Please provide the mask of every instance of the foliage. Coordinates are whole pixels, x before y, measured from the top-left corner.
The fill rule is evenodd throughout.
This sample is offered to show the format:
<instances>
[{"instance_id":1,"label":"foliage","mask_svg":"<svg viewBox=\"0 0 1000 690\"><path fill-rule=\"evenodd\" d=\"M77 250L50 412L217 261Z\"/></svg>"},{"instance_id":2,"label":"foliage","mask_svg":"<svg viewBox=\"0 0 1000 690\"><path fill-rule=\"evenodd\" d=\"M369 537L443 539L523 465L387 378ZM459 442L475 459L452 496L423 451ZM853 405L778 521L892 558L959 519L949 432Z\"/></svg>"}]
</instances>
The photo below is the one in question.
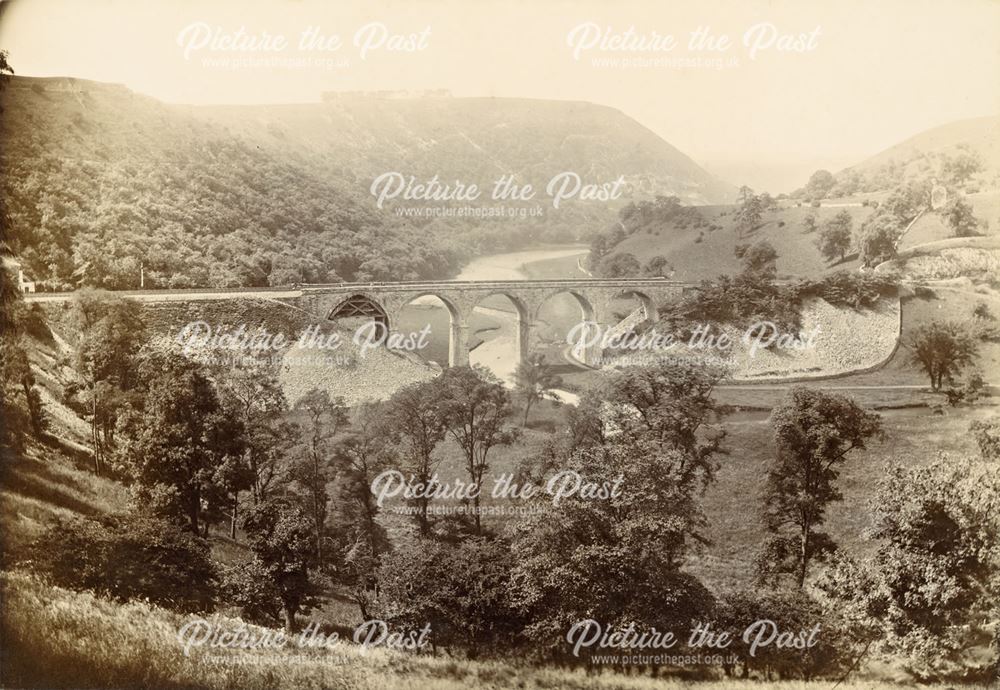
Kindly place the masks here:
<instances>
[{"instance_id":1,"label":"foliage","mask_svg":"<svg viewBox=\"0 0 1000 690\"><path fill-rule=\"evenodd\" d=\"M861 273L846 271L838 271L825 276L817 281L801 281L793 286L792 288L800 298L811 297L818 297L835 306L845 306L857 309L873 307L882 298L896 293L898 282L893 276L884 274Z\"/></svg>"},{"instance_id":2,"label":"foliage","mask_svg":"<svg viewBox=\"0 0 1000 690\"><path fill-rule=\"evenodd\" d=\"M448 433L461 448L465 459L465 468L472 486L481 487L483 479L489 468L488 454L493 447L511 444L517 437L516 429L505 426L511 411L510 395L501 383L486 368L452 367L445 370L441 376L431 382L434 392L433 403ZM474 519L476 534L481 533L481 521L479 512L480 496L478 490L473 498Z\"/></svg>"},{"instance_id":3,"label":"foliage","mask_svg":"<svg viewBox=\"0 0 1000 690\"><path fill-rule=\"evenodd\" d=\"M244 565L238 575L232 576L227 580L234 588L233 593L237 600L258 613L281 610L286 630L295 630L295 615L309 611L315 604L316 585L310 577L309 569L314 563L315 552L311 518L302 509L287 500L273 499L252 507L243 520L243 526L247 534L247 543L253 555L252 563ZM259 576L264 576L265 586L260 583Z\"/></svg>"},{"instance_id":4,"label":"foliage","mask_svg":"<svg viewBox=\"0 0 1000 690\"><path fill-rule=\"evenodd\" d=\"M641 271L641 265L638 260L633 254L624 252L618 252L605 257L600 263L598 267L598 273L599 277L609 279L635 277L639 275Z\"/></svg>"},{"instance_id":5,"label":"foliage","mask_svg":"<svg viewBox=\"0 0 1000 690\"><path fill-rule=\"evenodd\" d=\"M374 604L377 582L375 574L379 555L390 548L385 528L376 520L379 510L371 490L372 482L384 469L396 463L398 438L392 433L401 417L387 411L394 408L378 403L365 403L352 409L351 423L347 432L334 449L334 460L337 466L338 482L334 503L334 525L335 543L339 551L339 580L349 588L350 595L359 608L363 619L370 619L370 607Z\"/></svg>"},{"instance_id":6,"label":"foliage","mask_svg":"<svg viewBox=\"0 0 1000 690\"><path fill-rule=\"evenodd\" d=\"M827 170L820 169L814 172L810 177L805 188L805 192L808 197L814 199L822 199L826 197L835 184L836 180L833 174Z\"/></svg>"},{"instance_id":7,"label":"foliage","mask_svg":"<svg viewBox=\"0 0 1000 690\"><path fill-rule=\"evenodd\" d=\"M35 542L31 550L33 565L58 585L75 589L87 589L117 601L144 599L155 604L182 611L206 611L213 605L215 590L215 570L207 542L179 529L170 523L141 515L122 515L96 519L79 518L54 525Z\"/></svg>"},{"instance_id":8,"label":"foliage","mask_svg":"<svg viewBox=\"0 0 1000 690\"><path fill-rule=\"evenodd\" d=\"M767 240L761 240L749 245L742 244L735 246L735 255L741 259L744 274L754 274L773 278L776 272L776 262L779 254Z\"/></svg>"},{"instance_id":9,"label":"foliage","mask_svg":"<svg viewBox=\"0 0 1000 690\"><path fill-rule=\"evenodd\" d=\"M732 643L726 650L728 654L736 657L741 668L740 676L746 678L756 673L765 678L776 676L781 679L828 677L842 673L847 665L846 644L843 634L818 602L801 590L785 591L780 590L756 589L728 591L720 596L711 620L713 630L733 632ZM781 631L800 631L808 635L815 629L814 646L803 649L769 646L756 649L750 655L750 643L739 634L760 621L773 621ZM727 674L735 669L726 668Z\"/></svg>"},{"instance_id":10,"label":"foliage","mask_svg":"<svg viewBox=\"0 0 1000 690\"><path fill-rule=\"evenodd\" d=\"M987 461L996 463L1000 463L1000 419L995 418L988 420L975 421L970 426L970 430L976 441L982 458Z\"/></svg>"},{"instance_id":11,"label":"foliage","mask_svg":"<svg viewBox=\"0 0 1000 690\"><path fill-rule=\"evenodd\" d=\"M439 460L434 454L434 450L444 438L448 430L442 407L437 404L437 397L443 393L443 385L433 382L413 383L397 391L388 402L386 418L393 420L386 431L398 446L397 456L400 467L418 483L425 486L429 485ZM421 534L427 536L430 532L430 523L427 512L430 499L425 492L412 500L417 507L416 521Z\"/></svg>"},{"instance_id":12,"label":"foliage","mask_svg":"<svg viewBox=\"0 0 1000 690\"><path fill-rule=\"evenodd\" d=\"M971 204L960 196L955 196L940 212L951 229L955 237L970 237L978 234L979 222L974 216Z\"/></svg>"},{"instance_id":13,"label":"foliage","mask_svg":"<svg viewBox=\"0 0 1000 690\"><path fill-rule=\"evenodd\" d=\"M533 353L520 363L514 372L515 394L523 400L525 407L523 425L527 426L529 412L533 403L546 399L557 399L554 390L563 384L561 379L545 361L545 354Z\"/></svg>"},{"instance_id":14,"label":"foliage","mask_svg":"<svg viewBox=\"0 0 1000 690\"><path fill-rule=\"evenodd\" d=\"M758 572L764 579L790 573L801 590L806 579L809 563L835 549L832 538L818 529L824 524L826 508L843 497L836 485L840 466L850 451L864 448L866 440L881 434L881 419L878 414L865 411L849 398L799 386L792 389L782 403L771 411L771 419L777 452L768 469L763 511L765 525L771 536L764 546L758 561Z\"/></svg>"},{"instance_id":15,"label":"foliage","mask_svg":"<svg viewBox=\"0 0 1000 690\"><path fill-rule=\"evenodd\" d=\"M742 330L762 321L771 321L784 330L797 331L800 321L800 299L797 291L775 283L767 273L744 272L732 277L723 275L712 281L702 281L696 290L660 307L660 317L671 325L672 332L681 333L692 324L709 324L732 325Z\"/></svg>"},{"instance_id":16,"label":"foliage","mask_svg":"<svg viewBox=\"0 0 1000 690\"><path fill-rule=\"evenodd\" d=\"M939 391L946 380L950 382L964 367L972 362L977 356L977 346L974 338L962 324L949 321L934 321L917 327L910 339L911 359L923 369L930 379L932 390Z\"/></svg>"},{"instance_id":17,"label":"foliage","mask_svg":"<svg viewBox=\"0 0 1000 690\"><path fill-rule=\"evenodd\" d=\"M983 169L983 161L981 155L976 151L960 148L955 155L946 158L942 167L943 174L953 183L957 185L962 185Z\"/></svg>"},{"instance_id":18,"label":"foliage","mask_svg":"<svg viewBox=\"0 0 1000 690\"><path fill-rule=\"evenodd\" d=\"M761 223L764 208L761 196L756 195L751 188L744 185L739 190L739 204L734 215L735 225L738 237L742 237L746 234L756 229Z\"/></svg>"},{"instance_id":19,"label":"foliage","mask_svg":"<svg viewBox=\"0 0 1000 690\"><path fill-rule=\"evenodd\" d=\"M72 321L78 333L73 365L85 385L78 393L79 402L89 414L91 423L91 441L94 455L95 471L100 474L108 454L114 451L115 430L119 414L138 383L136 373L136 356L145 339L145 327L138 303L104 291L82 290L75 294L72 303Z\"/></svg>"},{"instance_id":20,"label":"foliage","mask_svg":"<svg viewBox=\"0 0 1000 690\"><path fill-rule=\"evenodd\" d=\"M644 275L651 277L669 277L675 271L673 266L663 255L655 255L649 259L643 268Z\"/></svg>"},{"instance_id":21,"label":"foliage","mask_svg":"<svg viewBox=\"0 0 1000 690\"><path fill-rule=\"evenodd\" d=\"M696 498L698 493L685 476L683 452L660 447L648 440L630 442L623 438L608 445L577 449L561 467L578 472L584 481L607 487L617 484L622 490L605 500L569 496L553 506L549 497L538 497L540 512L531 514L514 526L513 552L519 555L513 569L515 603L529 620L524 634L538 652L550 659L570 660L564 638L571 625L593 617L610 628L635 623L640 627L653 626L660 630L683 630L706 615L712 604L712 594L693 576L681 570L685 556L691 548L690 539L702 520Z\"/></svg>"},{"instance_id":22,"label":"foliage","mask_svg":"<svg viewBox=\"0 0 1000 690\"><path fill-rule=\"evenodd\" d=\"M562 641L571 624L599 615L602 625L617 626L633 622L662 629L681 628L708 612L713 597L696 578L682 571L685 557L699 540L704 521L699 502L702 489L712 480L722 437L721 429L712 422L718 411L711 395L719 373L686 364L661 364L654 367L631 367L612 374L606 384L585 394L574 416L575 441L569 448L549 447L555 454L538 469L544 473L572 469L584 481L608 491L604 499L573 494L554 505L549 494L536 496L539 510L514 526L513 551L518 554L514 577L516 601L529 620L525 634L546 656L565 659L566 649Z\"/></svg>"},{"instance_id":23,"label":"foliage","mask_svg":"<svg viewBox=\"0 0 1000 690\"><path fill-rule=\"evenodd\" d=\"M504 655L516 645L523 622L511 603L512 573L515 563L509 543L501 539L472 538L455 544L419 539L408 541L383 557L377 573L382 595L379 602L380 614L390 626L417 631L430 624L432 644L451 650L463 649L470 658Z\"/></svg>"},{"instance_id":24,"label":"foliage","mask_svg":"<svg viewBox=\"0 0 1000 690\"><path fill-rule=\"evenodd\" d=\"M321 570L325 565L323 544L327 537L328 494L327 486L333 479L334 465L331 458L333 439L350 422L344 399L338 397L332 398L327 391L313 388L295 402L294 409L305 417L303 428L305 439L293 452L290 473L293 488L301 492L304 498L312 524L315 548L315 562Z\"/></svg>"},{"instance_id":25,"label":"foliage","mask_svg":"<svg viewBox=\"0 0 1000 690\"><path fill-rule=\"evenodd\" d=\"M861 226L855 240L863 267L870 268L896 256L897 245L902 233L903 229L896 217L889 213L882 213L876 212L867 218Z\"/></svg>"},{"instance_id":26,"label":"foliage","mask_svg":"<svg viewBox=\"0 0 1000 690\"><path fill-rule=\"evenodd\" d=\"M925 468L890 467L872 500L873 524L869 537L880 542L875 555L861 562L841 557L819 583L821 590L854 626L855 634L883 657L903 661L905 667L920 680L946 680L987 681L993 672L982 653L994 645L995 627L1000 618L996 602L1000 589L1000 477L995 466L942 459ZM995 645L991 653L995 659L1000 650Z\"/></svg>"},{"instance_id":27,"label":"foliage","mask_svg":"<svg viewBox=\"0 0 1000 690\"><path fill-rule=\"evenodd\" d=\"M817 245L820 251L829 262L839 257L842 261L851 246L852 236L852 220L850 215L846 210L842 210L826 223L817 240Z\"/></svg>"},{"instance_id":28,"label":"foliage","mask_svg":"<svg viewBox=\"0 0 1000 690\"><path fill-rule=\"evenodd\" d=\"M202 366L177 354L148 350L140 355L136 376L146 394L131 398L118 420L117 433L121 440L116 449L115 464L125 475L147 489L163 486L173 490L174 501L166 506L166 517L186 522L190 530L197 534L202 523L203 501L219 500L220 487L214 481L216 471L230 458L242 456L244 451L243 430L239 421L220 401L215 387Z\"/></svg>"}]
</instances>

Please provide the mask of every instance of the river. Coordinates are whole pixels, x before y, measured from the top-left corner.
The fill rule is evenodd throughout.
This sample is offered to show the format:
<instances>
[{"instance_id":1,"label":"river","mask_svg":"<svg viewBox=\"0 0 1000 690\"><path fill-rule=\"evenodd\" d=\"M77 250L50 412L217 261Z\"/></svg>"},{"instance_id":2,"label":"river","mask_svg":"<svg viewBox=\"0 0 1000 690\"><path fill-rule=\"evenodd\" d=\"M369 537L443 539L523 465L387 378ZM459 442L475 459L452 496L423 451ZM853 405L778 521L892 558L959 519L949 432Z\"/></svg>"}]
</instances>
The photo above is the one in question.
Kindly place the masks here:
<instances>
[{"instance_id":1,"label":"river","mask_svg":"<svg viewBox=\"0 0 1000 690\"><path fill-rule=\"evenodd\" d=\"M530 278L579 278L587 276L577 267L577 260L588 253L587 247L572 246L521 251L480 257L465 266L455 280L525 280ZM516 351L517 317L512 304L506 297L496 296L485 300L475 309L469 325L473 349L470 354L470 364L482 364L508 386L513 386L513 375L517 365ZM448 344L448 314L437 298L427 297L416 300L405 309L397 329L414 331L426 324L431 324L431 340L423 356L440 363L446 361ZM544 306L540 325L551 336L570 327L580 319L580 310L571 296L563 295L552 298ZM558 391L557 395L565 402L575 404L578 396L566 391Z\"/></svg>"}]
</instances>

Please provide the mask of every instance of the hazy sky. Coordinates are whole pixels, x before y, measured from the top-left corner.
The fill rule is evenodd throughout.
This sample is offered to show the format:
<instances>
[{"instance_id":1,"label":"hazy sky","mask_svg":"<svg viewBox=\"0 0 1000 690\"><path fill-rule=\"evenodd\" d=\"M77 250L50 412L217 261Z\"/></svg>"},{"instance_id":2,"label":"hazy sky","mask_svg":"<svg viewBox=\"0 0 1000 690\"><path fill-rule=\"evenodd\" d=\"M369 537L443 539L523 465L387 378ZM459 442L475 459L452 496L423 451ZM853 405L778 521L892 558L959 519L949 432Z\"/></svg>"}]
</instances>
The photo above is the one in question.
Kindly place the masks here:
<instances>
[{"instance_id":1,"label":"hazy sky","mask_svg":"<svg viewBox=\"0 0 1000 690\"><path fill-rule=\"evenodd\" d=\"M818 166L838 170L924 129L958 119L1000 113L1000 3L989 0L664 1L435 0L220 2L185 0L16 0L0 5L0 41L18 75L72 76L120 83L168 102L201 103L313 102L326 90L448 89L456 96L494 96L585 100L618 108L665 138L708 169L731 181L778 193L799 185ZM703 26L714 37L729 35L728 49L691 48L690 34ZM339 36L340 47L329 50L299 48L300 37L311 27L323 37ZM240 29L259 45L225 46ZM662 51L668 34L674 38L674 48ZM233 64L249 58L269 64Z\"/></svg>"}]
</instances>

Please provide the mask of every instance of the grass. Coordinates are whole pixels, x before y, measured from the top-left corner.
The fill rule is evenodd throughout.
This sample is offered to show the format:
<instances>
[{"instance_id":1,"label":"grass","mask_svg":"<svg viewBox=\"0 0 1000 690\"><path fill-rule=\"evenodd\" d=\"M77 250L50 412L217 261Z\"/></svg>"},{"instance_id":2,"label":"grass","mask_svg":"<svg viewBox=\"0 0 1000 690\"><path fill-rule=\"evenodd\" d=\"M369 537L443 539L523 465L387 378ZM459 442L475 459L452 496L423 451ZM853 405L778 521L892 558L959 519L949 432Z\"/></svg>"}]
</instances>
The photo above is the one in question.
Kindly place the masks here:
<instances>
[{"instance_id":1,"label":"grass","mask_svg":"<svg viewBox=\"0 0 1000 690\"><path fill-rule=\"evenodd\" d=\"M585 670L519 665L500 660L476 662L442 655L410 654L382 649L363 650L346 642L328 650L298 649L294 644L279 650L227 649L196 647L185 657L176 633L191 618L140 602L117 604L91 595L49 586L33 576L16 571L0 574L4 603L0 628L3 644L0 660L0 683L6 688L134 688L227 690L234 689L346 688L389 690L484 688L564 688L568 690L678 690L692 685L684 680L623 674L608 670L588 674ZM745 690L764 687L760 682L716 679L698 683L699 690ZM783 690L811 690L831 687L831 682L791 682L769 682L765 687ZM869 690L906 687L867 679L840 684L844 690ZM237 619L214 615L216 625L230 630L245 624ZM247 626L258 633L263 629Z\"/></svg>"},{"instance_id":2,"label":"grass","mask_svg":"<svg viewBox=\"0 0 1000 690\"><path fill-rule=\"evenodd\" d=\"M712 588L747 586L751 584L754 553L765 535L759 515L768 464L775 451L770 425L759 418L726 422L728 456L722 458L716 481L704 495L704 507L708 520L707 535L711 544L690 561L689 568ZM869 448L852 452L843 466L837 484L845 498L829 508L826 529L845 552L862 556L873 546L863 538L863 531L868 524L868 502L887 465L900 463L910 466L922 466L930 463L941 452L957 457L978 452L967 430L971 420L996 415L995 408L965 408L961 413L939 416L926 409L909 409L883 413L886 440L870 444Z\"/></svg>"},{"instance_id":3,"label":"grass","mask_svg":"<svg viewBox=\"0 0 1000 690\"><path fill-rule=\"evenodd\" d=\"M6 557L19 553L25 545L39 535L53 522L78 516L93 516L122 509L127 501L127 492L121 484L95 475L88 469L84 469L52 447L33 445L21 457L5 457L0 472L0 540Z\"/></svg>"},{"instance_id":4,"label":"grass","mask_svg":"<svg viewBox=\"0 0 1000 690\"><path fill-rule=\"evenodd\" d=\"M854 230L874 211L871 207L855 206L825 206L815 209L806 204L796 206L786 203L781 208L764 213L761 227L741 238L734 229L734 206L697 206L707 225L722 226L712 232L705 227L667 225L650 233L633 234L613 250L632 253L643 263L656 254L666 256L676 270L673 279L695 281L738 272L741 267L733 251L737 244L766 240L772 244L779 255L777 266L779 276L790 277L815 278L829 271L856 269L859 265L856 255L848 255L844 261L826 262L814 244L819 232L805 233L803 223L806 215L814 215L820 228L837 213L845 211L851 216ZM937 213L926 213L914 224L903 238L900 247L901 251L920 244L950 238L953 233ZM990 223L991 232L995 233L1000 211L1000 192L987 192L968 196L975 216Z\"/></svg>"}]
</instances>

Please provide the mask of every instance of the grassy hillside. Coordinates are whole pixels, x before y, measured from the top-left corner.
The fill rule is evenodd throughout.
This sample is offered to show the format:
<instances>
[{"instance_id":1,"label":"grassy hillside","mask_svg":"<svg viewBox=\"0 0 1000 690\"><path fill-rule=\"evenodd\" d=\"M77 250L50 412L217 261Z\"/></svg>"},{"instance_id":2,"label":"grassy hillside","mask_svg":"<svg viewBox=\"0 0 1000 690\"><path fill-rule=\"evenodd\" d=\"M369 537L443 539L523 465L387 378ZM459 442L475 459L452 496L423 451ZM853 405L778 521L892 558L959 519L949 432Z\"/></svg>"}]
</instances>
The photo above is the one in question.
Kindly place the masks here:
<instances>
[{"instance_id":1,"label":"grassy hillside","mask_svg":"<svg viewBox=\"0 0 1000 690\"><path fill-rule=\"evenodd\" d=\"M733 250L739 244L767 240L778 252L777 268L779 277L814 278L833 271L857 269L860 265L856 254L848 254L845 260L826 261L816 246L818 231L808 232L804 219L812 215L820 228L840 212L845 211L851 216L853 228L858 228L873 211L870 206L862 206L858 199L829 201L818 207L792 202L781 202L778 208L764 213L761 226L753 232L738 235L735 229L734 206L704 206L691 209L685 217L636 231L609 249L608 253L624 252L633 254L643 264L653 256L664 255L674 268L673 280L696 281L739 272L741 265ZM935 213L924 213L904 236L900 245L901 250L952 237L953 233L941 216ZM970 195L968 200L976 217L990 224L983 230L992 237L1000 233L1000 191ZM869 195L877 202L883 195Z\"/></svg>"},{"instance_id":2,"label":"grassy hillside","mask_svg":"<svg viewBox=\"0 0 1000 690\"><path fill-rule=\"evenodd\" d=\"M263 690L301 688L330 688L387 690L460 689L460 687L587 690L678 690L691 687L688 681L625 675L608 670L595 672L522 666L502 661L477 662L430 655L411 655L378 649L363 652L348 644L329 650L288 650L271 651L195 649L186 657L176 639L176 631L190 618L142 603L116 604L88 595L46 586L30 576L14 573L3 575L0 581L5 600L1 631L3 647L0 663L0 681L5 687L86 688L157 688L175 690L183 688ZM758 681L716 680L697 684L704 690L746 690L763 687ZM845 690L882 690L904 686L864 679L837 685ZM811 690L830 687L830 681L812 682L768 682L776 690ZM221 616L215 620L231 629L243 622ZM929 690L945 686L925 685Z\"/></svg>"},{"instance_id":3,"label":"grassy hillside","mask_svg":"<svg viewBox=\"0 0 1000 690\"><path fill-rule=\"evenodd\" d=\"M962 150L972 151L981 156L984 170L977 176L980 180L992 182L994 187L1000 179L1000 115L962 120L950 123L921 132L847 169L866 176L875 175L891 170L905 177L931 172L939 156L951 156Z\"/></svg>"}]
</instances>

